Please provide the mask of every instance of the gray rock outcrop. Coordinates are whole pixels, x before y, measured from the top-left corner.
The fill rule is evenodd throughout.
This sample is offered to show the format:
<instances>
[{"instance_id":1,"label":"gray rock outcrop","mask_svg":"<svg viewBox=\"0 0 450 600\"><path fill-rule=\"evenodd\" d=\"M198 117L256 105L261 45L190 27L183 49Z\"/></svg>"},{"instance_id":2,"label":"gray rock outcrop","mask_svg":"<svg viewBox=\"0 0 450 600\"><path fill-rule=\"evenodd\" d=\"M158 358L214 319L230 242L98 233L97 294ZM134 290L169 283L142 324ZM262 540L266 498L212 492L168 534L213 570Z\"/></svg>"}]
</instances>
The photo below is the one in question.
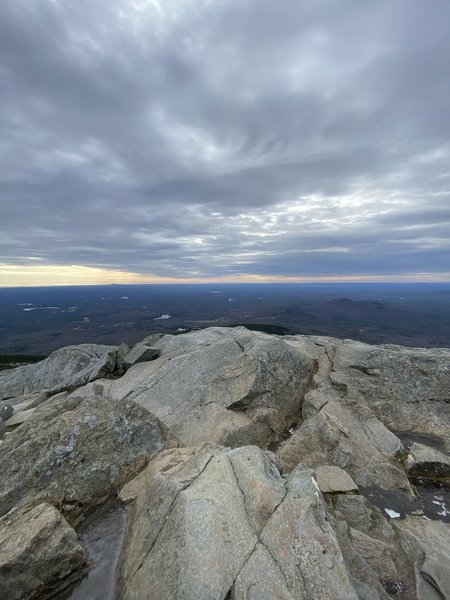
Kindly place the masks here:
<instances>
[{"instance_id":1,"label":"gray rock outcrop","mask_svg":"<svg viewBox=\"0 0 450 600\"><path fill-rule=\"evenodd\" d=\"M122 361L125 368L128 369L132 366L143 362L147 362L155 360L159 357L161 352L159 349L151 347L149 344L141 343L136 345L123 356Z\"/></svg>"},{"instance_id":2,"label":"gray rock outcrop","mask_svg":"<svg viewBox=\"0 0 450 600\"><path fill-rule=\"evenodd\" d=\"M15 509L0 519L0 598L7 600L19 600L44 596L64 588L82 575L87 566L86 556L75 532L55 508L47 504L40 504L33 508Z\"/></svg>"},{"instance_id":3,"label":"gray rock outcrop","mask_svg":"<svg viewBox=\"0 0 450 600\"><path fill-rule=\"evenodd\" d=\"M157 416L177 437L182 445L193 446L207 442L235 446L247 443L266 444L298 418L304 393L313 372L314 361L303 346L294 347L275 337L242 329L214 328L178 336L165 335L151 345L162 353L158 359L134 365L121 379L113 381L105 393L115 399L132 399Z\"/></svg>"},{"instance_id":4,"label":"gray rock outcrop","mask_svg":"<svg viewBox=\"0 0 450 600\"><path fill-rule=\"evenodd\" d=\"M0 465L0 596L16 599L48 596L72 582L85 569L85 556L76 535L69 525L84 527L112 505L123 520L111 551L120 567L107 586L123 600L211 600L389 600L449 600L450 516L450 351L378 346L320 336L275 336L239 328L211 328L180 335L150 335L132 348L84 344L61 349L40 362L0 373ZM85 578L78 597L90 597L90 578ZM105 555L96 564L109 564Z\"/></svg>"},{"instance_id":5,"label":"gray rock outcrop","mask_svg":"<svg viewBox=\"0 0 450 600\"><path fill-rule=\"evenodd\" d=\"M300 598L357 600L357 596L349 578L337 540L326 516L326 508L311 471L301 466L294 470L288 480L282 478L272 455L252 446L231 450L207 448L197 453L185 454L175 451L155 459L138 479L126 486L121 495L124 501L133 501L128 538L125 549L122 576L124 584L121 595L123 599L176 598L180 600L220 598L246 599Z\"/></svg>"},{"instance_id":6,"label":"gray rock outcrop","mask_svg":"<svg viewBox=\"0 0 450 600\"><path fill-rule=\"evenodd\" d=\"M45 501L60 507L72 523L106 499L146 465L149 459L166 446L174 443L166 429L157 419L132 401L119 402L99 397L92 397L85 399L65 397L40 405L29 420L11 433L5 440L0 450L1 463L3 467L0 482L0 515L4 514L14 506Z\"/></svg>"},{"instance_id":7,"label":"gray rock outcrop","mask_svg":"<svg viewBox=\"0 0 450 600\"><path fill-rule=\"evenodd\" d=\"M293 469L300 461L312 467L325 464L335 465L347 471L358 485L367 486L376 484L388 489L399 489L412 496L413 494L406 474L390 462L387 457L375 446L367 435L358 418L349 409L330 394L322 390L311 392L305 400L305 410L309 415L278 452L288 470Z\"/></svg>"},{"instance_id":8,"label":"gray rock outcrop","mask_svg":"<svg viewBox=\"0 0 450 600\"><path fill-rule=\"evenodd\" d=\"M369 503L362 495L337 494L328 498L328 508L331 515L330 520L338 538L351 578L361 600L370 600L374 598L383 598L398 597L404 600L417 600L416 581L414 574L415 560L403 547L394 523L387 520L382 512Z\"/></svg>"},{"instance_id":9,"label":"gray rock outcrop","mask_svg":"<svg viewBox=\"0 0 450 600\"><path fill-rule=\"evenodd\" d=\"M322 493L344 493L357 491L358 487L350 476L342 469L336 466L328 465L320 465L314 469L314 472L317 482Z\"/></svg>"},{"instance_id":10,"label":"gray rock outcrop","mask_svg":"<svg viewBox=\"0 0 450 600\"><path fill-rule=\"evenodd\" d=\"M347 404L360 413L368 409L385 425L392 430L411 431L441 436L450 445L450 404L449 400L450 378L450 349L440 349L406 348L392 345L375 346L347 340L337 345L330 377L334 387L342 391Z\"/></svg>"},{"instance_id":11,"label":"gray rock outcrop","mask_svg":"<svg viewBox=\"0 0 450 600\"><path fill-rule=\"evenodd\" d=\"M115 367L117 347L91 344L84 344L77 346L69 346L53 352L49 357L37 363L23 366L13 369L0 372L0 398L9 398L48 389L55 393L64 389L68 389L83 385L90 381L113 371Z\"/></svg>"},{"instance_id":12,"label":"gray rock outcrop","mask_svg":"<svg viewBox=\"0 0 450 600\"><path fill-rule=\"evenodd\" d=\"M409 516L405 521L400 522L396 527L400 534L404 550L414 558L414 573L416 580L418 600L448 600L450 596L450 524L432 521L426 521Z\"/></svg>"}]
</instances>

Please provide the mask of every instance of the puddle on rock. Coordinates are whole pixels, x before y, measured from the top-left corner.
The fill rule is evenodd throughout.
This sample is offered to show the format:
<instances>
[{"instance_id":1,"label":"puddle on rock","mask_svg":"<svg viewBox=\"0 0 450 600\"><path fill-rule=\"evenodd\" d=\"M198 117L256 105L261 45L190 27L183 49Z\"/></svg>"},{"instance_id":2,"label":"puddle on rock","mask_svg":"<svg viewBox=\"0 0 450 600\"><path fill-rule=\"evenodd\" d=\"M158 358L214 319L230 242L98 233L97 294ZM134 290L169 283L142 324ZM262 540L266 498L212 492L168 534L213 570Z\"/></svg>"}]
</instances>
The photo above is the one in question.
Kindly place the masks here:
<instances>
[{"instance_id":1,"label":"puddle on rock","mask_svg":"<svg viewBox=\"0 0 450 600\"><path fill-rule=\"evenodd\" d=\"M407 496L400 492L389 490L385 490L377 486L359 487L360 492L372 504L380 509L384 515L393 518L404 519L407 515L412 514L433 520L437 520L445 522L450 522L450 490L440 488L416 485L416 489L420 496L414 500L410 500Z\"/></svg>"},{"instance_id":2,"label":"puddle on rock","mask_svg":"<svg viewBox=\"0 0 450 600\"><path fill-rule=\"evenodd\" d=\"M372 504L377 507L383 512L384 516L389 516L394 513L399 514L398 518L403 519L409 514L414 513L421 510L421 505L419 500L411 500L404 494L400 492L385 489L372 485L374 486L360 487L359 489L360 493Z\"/></svg>"},{"instance_id":3,"label":"puddle on rock","mask_svg":"<svg viewBox=\"0 0 450 600\"><path fill-rule=\"evenodd\" d=\"M426 517L433 520L439 520L445 522L450 523L450 490L445 488L432 487L425 484L423 485L416 483L415 487L421 496L422 500L422 509Z\"/></svg>"},{"instance_id":4,"label":"puddle on rock","mask_svg":"<svg viewBox=\"0 0 450 600\"><path fill-rule=\"evenodd\" d=\"M60 596L60 600L114 600L116 596L116 573L124 539L127 520L127 514L124 508L116 502L109 502L85 520L78 530L89 561L92 565L91 569L86 576L64 596Z\"/></svg>"}]
</instances>

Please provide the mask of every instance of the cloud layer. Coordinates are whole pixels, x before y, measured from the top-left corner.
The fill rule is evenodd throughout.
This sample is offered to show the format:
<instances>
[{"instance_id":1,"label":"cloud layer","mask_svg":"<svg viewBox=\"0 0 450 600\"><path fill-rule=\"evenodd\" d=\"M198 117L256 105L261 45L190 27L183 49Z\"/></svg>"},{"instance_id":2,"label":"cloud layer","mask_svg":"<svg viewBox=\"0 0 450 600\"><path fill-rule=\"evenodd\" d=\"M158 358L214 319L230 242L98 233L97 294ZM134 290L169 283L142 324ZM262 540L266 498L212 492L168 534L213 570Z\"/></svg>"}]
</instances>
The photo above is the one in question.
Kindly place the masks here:
<instances>
[{"instance_id":1,"label":"cloud layer","mask_svg":"<svg viewBox=\"0 0 450 600\"><path fill-rule=\"evenodd\" d=\"M0 161L0 262L17 271L37 265L72 265L169 278L311 277L396 276L450 277L450 3L440 0L431 4L416 0L307 0L300 2L257 0L107 0L5 0L0 21Z\"/></svg>"}]
</instances>

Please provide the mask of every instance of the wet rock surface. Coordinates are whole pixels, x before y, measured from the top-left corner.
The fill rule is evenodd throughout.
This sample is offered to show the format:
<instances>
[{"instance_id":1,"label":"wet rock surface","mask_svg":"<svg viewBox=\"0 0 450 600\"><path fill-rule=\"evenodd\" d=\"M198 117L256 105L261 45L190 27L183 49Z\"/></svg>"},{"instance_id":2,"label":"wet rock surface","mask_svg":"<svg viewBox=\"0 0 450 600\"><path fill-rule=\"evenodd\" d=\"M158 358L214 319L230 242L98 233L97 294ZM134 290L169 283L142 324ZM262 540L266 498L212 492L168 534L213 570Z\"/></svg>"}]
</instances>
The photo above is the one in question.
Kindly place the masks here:
<instances>
[{"instance_id":1,"label":"wet rock surface","mask_svg":"<svg viewBox=\"0 0 450 600\"><path fill-rule=\"evenodd\" d=\"M405 464L408 475L418 477L422 476L432 480L445 479L450 477L450 455L425 445L414 442L411 446L408 453Z\"/></svg>"},{"instance_id":2,"label":"wet rock surface","mask_svg":"<svg viewBox=\"0 0 450 600\"><path fill-rule=\"evenodd\" d=\"M109 502L99 510L89 516L78 531L81 538L80 541L84 548L91 568L86 577L80 582L75 584L70 590L59 596L57 600L114 600L116 596L117 568L123 545L127 519L127 514L123 507L116 502Z\"/></svg>"},{"instance_id":3,"label":"wet rock surface","mask_svg":"<svg viewBox=\"0 0 450 600\"><path fill-rule=\"evenodd\" d=\"M0 572L0 597L22 598L95 599L141 599L344 600L441 600L449 597L450 515L449 457L450 453L450 351L377 346L319 336L275 336L243 329L213 328L177 336L153 334L132 348L86 345L61 349L42 362L3 372L0 376L0 465L0 548L9 561ZM11 572L20 584L9 597L11 586Z\"/></svg>"}]
</instances>

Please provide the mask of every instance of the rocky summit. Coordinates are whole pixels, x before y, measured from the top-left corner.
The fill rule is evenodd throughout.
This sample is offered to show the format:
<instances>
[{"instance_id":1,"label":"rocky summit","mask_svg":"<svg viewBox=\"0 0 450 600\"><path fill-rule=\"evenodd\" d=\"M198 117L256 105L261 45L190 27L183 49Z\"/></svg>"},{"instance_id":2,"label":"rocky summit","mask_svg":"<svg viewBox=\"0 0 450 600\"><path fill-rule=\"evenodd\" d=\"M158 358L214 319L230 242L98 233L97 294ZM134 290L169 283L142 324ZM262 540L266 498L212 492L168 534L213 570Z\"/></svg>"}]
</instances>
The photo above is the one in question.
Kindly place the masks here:
<instances>
[{"instance_id":1,"label":"rocky summit","mask_svg":"<svg viewBox=\"0 0 450 600\"><path fill-rule=\"evenodd\" d=\"M0 372L0 598L7 600L55 598L77 600L388 600L450 600L450 350L376 346L325 337L269 335L240 328L209 328L180 335L150 335L132 348L86 344L60 349L41 362Z\"/></svg>"}]
</instances>

